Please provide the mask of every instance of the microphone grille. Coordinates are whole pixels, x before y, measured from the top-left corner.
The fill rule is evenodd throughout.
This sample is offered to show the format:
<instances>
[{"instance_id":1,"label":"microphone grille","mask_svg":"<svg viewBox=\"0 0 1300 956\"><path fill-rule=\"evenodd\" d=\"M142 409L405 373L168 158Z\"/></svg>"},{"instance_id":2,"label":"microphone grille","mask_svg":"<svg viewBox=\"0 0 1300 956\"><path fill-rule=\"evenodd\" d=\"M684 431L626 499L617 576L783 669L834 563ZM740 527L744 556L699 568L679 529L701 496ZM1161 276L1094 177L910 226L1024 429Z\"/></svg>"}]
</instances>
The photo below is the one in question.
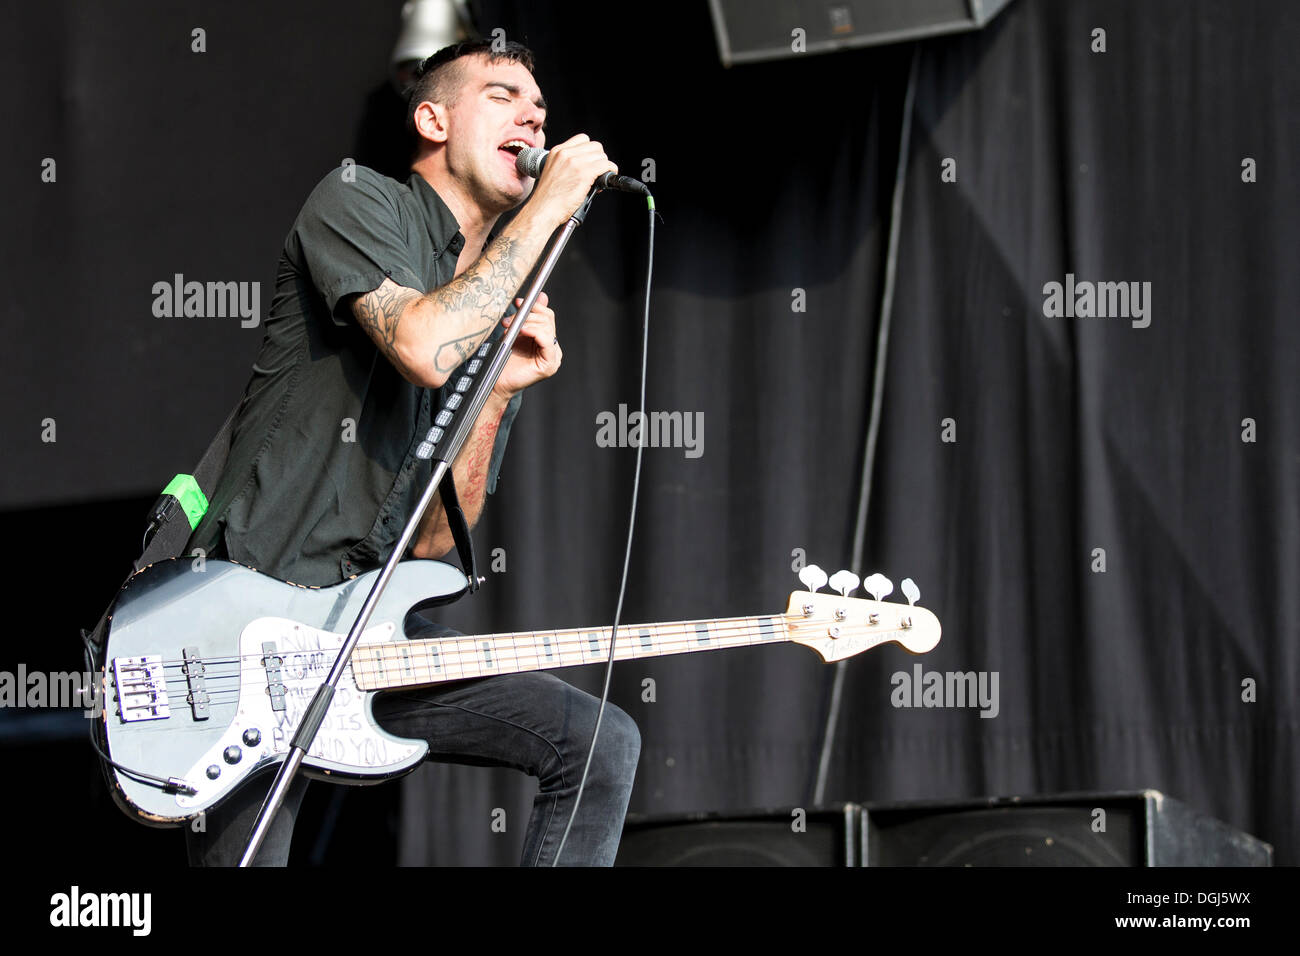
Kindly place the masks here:
<instances>
[{"instance_id":1,"label":"microphone grille","mask_svg":"<svg viewBox=\"0 0 1300 956\"><path fill-rule=\"evenodd\" d=\"M516 167L520 174L535 178L540 175L547 155L547 150L535 147L527 147L520 151L516 159Z\"/></svg>"}]
</instances>

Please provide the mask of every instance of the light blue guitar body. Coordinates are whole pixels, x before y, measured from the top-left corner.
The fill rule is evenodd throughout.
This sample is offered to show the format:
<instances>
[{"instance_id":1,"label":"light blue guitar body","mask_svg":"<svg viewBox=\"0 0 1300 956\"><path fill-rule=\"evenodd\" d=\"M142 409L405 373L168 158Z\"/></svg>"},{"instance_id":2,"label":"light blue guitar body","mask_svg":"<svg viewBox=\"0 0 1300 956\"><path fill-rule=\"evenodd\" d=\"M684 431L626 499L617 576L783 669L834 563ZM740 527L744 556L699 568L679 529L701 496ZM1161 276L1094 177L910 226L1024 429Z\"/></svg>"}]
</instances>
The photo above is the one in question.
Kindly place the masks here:
<instances>
[{"instance_id":1,"label":"light blue guitar body","mask_svg":"<svg viewBox=\"0 0 1300 956\"><path fill-rule=\"evenodd\" d=\"M102 653L103 713L95 731L114 762L129 770L181 781L196 792L187 794L106 765L113 796L128 814L156 826L179 826L218 805L257 772L282 762L304 709L329 670L379 571L373 571L325 589L290 585L233 562L179 558L151 564L127 580L114 604ZM348 669L302 769L305 774L354 783L375 783L410 771L425 757L427 743L392 736L377 725L370 710L374 694L358 690ZM399 563L363 635L362 644L407 640L403 623L410 612L455 601L468 589L465 574L449 564L424 559Z\"/></svg>"}]
</instances>

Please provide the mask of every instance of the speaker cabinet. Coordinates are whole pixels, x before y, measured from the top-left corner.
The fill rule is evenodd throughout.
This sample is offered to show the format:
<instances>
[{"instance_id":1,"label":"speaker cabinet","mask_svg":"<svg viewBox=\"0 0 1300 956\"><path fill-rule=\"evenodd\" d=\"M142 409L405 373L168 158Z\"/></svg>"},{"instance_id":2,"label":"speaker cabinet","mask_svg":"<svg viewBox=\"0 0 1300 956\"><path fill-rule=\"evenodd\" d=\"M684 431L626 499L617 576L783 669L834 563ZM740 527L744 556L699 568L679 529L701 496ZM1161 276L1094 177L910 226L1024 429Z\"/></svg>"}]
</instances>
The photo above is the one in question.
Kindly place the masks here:
<instances>
[{"instance_id":1,"label":"speaker cabinet","mask_svg":"<svg viewBox=\"0 0 1300 956\"><path fill-rule=\"evenodd\" d=\"M841 804L810 810L762 810L732 814L702 813L663 816L627 815L615 866L715 866L738 867L773 866L820 867L860 865L859 853L862 842L859 826L860 808L854 804Z\"/></svg>"},{"instance_id":2,"label":"speaker cabinet","mask_svg":"<svg viewBox=\"0 0 1300 956\"><path fill-rule=\"evenodd\" d=\"M1273 847L1154 790L1129 793L1087 793L928 803L868 804L863 807L861 859L869 866L1270 866Z\"/></svg>"},{"instance_id":3,"label":"speaker cabinet","mask_svg":"<svg viewBox=\"0 0 1300 956\"><path fill-rule=\"evenodd\" d=\"M785 809L655 816L628 814L615 865L654 866L1215 866L1271 866L1272 846L1153 790L1129 793L1086 793L957 801L880 804L840 804L808 810Z\"/></svg>"},{"instance_id":4,"label":"speaker cabinet","mask_svg":"<svg viewBox=\"0 0 1300 956\"><path fill-rule=\"evenodd\" d=\"M797 0L709 0L721 62L728 67L738 63L777 59L860 46L879 45L981 28L1007 5L1008 0ZM801 41L802 53L795 48ZM804 31L796 38L795 30Z\"/></svg>"}]
</instances>

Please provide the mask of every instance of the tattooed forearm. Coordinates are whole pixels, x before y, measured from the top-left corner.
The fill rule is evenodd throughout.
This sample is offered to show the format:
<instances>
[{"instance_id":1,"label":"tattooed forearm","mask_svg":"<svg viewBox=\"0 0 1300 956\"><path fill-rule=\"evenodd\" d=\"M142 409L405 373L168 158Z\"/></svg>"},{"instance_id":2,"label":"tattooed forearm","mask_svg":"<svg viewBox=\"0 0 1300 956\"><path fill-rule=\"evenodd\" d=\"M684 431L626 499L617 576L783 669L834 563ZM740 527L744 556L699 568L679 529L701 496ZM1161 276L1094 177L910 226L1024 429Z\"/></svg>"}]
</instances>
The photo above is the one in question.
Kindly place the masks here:
<instances>
[{"instance_id":1,"label":"tattooed forearm","mask_svg":"<svg viewBox=\"0 0 1300 956\"><path fill-rule=\"evenodd\" d=\"M482 512L486 495L486 485L491 459L505 404L487 407L481 412L469 439L452 465L453 476L457 487L459 500L471 528L475 526ZM448 553L454 545L454 539L439 500L436 499L422 521L413 553L416 557L439 558Z\"/></svg>"},{"instance_id":2,"label":"tattooed forearm","mask_svg":"<svg viewBox=\"0 0 1300 956\"><path fill-rule=\"evenodd\" d=\"M417 385L434 388L443 384L449 373L473 354L504 314L515 292L535 261L537 243L504 234L493 240L474 264L450 282L426 294L387 279L376 289L352 299L352 310L362 328L403 377Z\"/></svg>"},{"instance_id":3,"label":"tattooed forearm","mask_svg":"<svg viewBox=\"0 0 1300 956\"><path fill-rule=\"evenodd\" d=\"M435 348L435 366L439 372L447 372L469 357L504 313L521 282L526 268L517 239L509 236L500 236L491 243L475 265L449 283L431 292L427 298L442 312L466 314L466 320L476 322L477 331L445 339Z\"/></svg>"},{"instance_id":4,"label":"tattooed forearm","mask_svg":"<svg viewBox=\"0 0 1300 956\"><path fill-rule=\"evenodd\" d=\"M354 306L354 313L362 327L376 344L382 349L389 360L403 375L409 377L409 370L401 358L395 345L399 323L404 309L412 301L422 297L418 291L398 285L390 279L385 279L384 283L376 289L360 297Z\"/></svg>"}]
</instances>

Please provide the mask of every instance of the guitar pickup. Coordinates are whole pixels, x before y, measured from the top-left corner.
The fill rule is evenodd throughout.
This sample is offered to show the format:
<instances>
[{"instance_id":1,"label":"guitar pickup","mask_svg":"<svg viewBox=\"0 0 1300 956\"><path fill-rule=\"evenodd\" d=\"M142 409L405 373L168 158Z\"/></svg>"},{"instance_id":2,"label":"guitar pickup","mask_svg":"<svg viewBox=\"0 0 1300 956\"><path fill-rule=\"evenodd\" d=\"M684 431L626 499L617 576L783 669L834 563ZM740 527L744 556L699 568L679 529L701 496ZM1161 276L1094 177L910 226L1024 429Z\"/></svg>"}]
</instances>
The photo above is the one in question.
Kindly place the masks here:
<instances>
[{"instance_id":1,"label":"guitar pickup","mask_svg":"<svg viewBox=\"0 0 1300 956\"><path fill-rule=\"evenodd\" d=\"M168 718L170 714L164 671L161 655L113 659L112 666L121 719L125 722L130 722Z\"/></svg>"},{"instance_id":2,"label":"guitar pickup","mask_svg":"<svg viewBox=\"0 0 1300 956\"><path fill-rule=\"evenodd\" d=\"M262 661L266 671L267 679L267 688L273 711L282 712L286 710L285 697L285 690L281 674L282 659L279 655L275 642L263 642L262 646L264 654Z\"/></svg>"},{"instance_id":3,"label":"guitar pickup","mask_svg":"<svg viewBox=\"0 0 1300 956\"><path fill-rule=\"evenodd\" d=\"M199 649L195 647L185 647L182 652L183 661L182 670L186 677L188 687L187 702L190 704L194 720L207 720L210 716L210 700L205 683L205 668L199 656Z\"/></svg>"}]
</instances>

